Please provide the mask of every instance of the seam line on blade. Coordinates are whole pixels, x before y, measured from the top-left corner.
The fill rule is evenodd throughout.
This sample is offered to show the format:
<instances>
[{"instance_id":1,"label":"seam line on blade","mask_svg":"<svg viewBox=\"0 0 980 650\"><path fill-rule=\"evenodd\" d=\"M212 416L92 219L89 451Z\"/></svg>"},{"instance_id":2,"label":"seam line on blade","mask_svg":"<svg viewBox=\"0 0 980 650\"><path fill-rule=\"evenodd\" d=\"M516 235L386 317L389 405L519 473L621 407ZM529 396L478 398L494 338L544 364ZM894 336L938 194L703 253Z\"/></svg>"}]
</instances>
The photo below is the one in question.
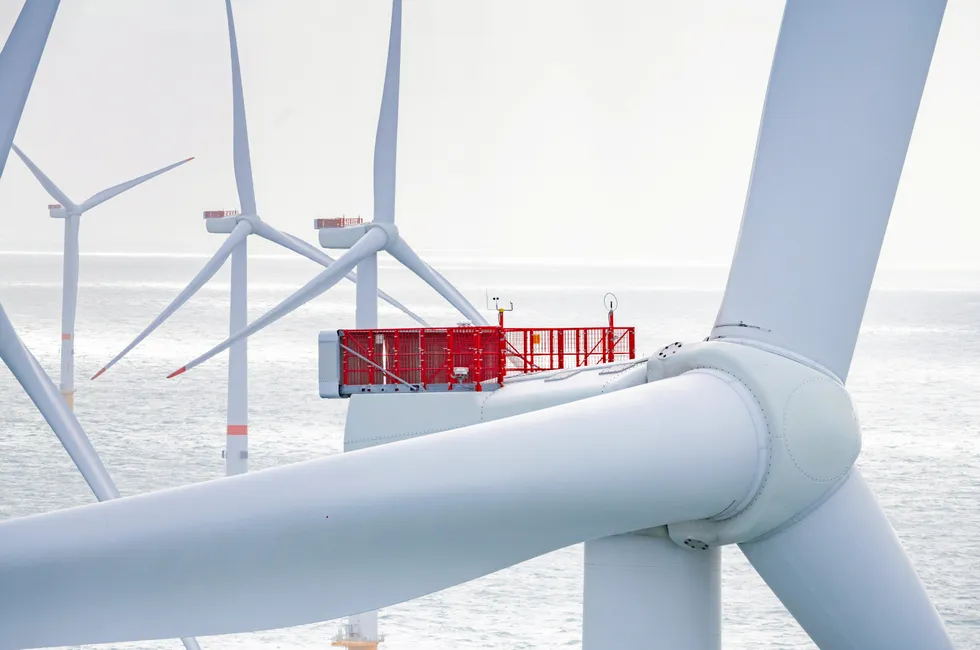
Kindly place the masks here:
<instances>
[{"instance_id":1,"label":"seam line on blade","mask_svg":"<svg viewBox=\"0 0 980 650\"><path fill-rule=\"evenodd\" d=\"M747 511L758 499L769 480L772 462L772 454L768 451L772 449L772 432L767 414L760 400L751 387L730 372L718 367L706 365L692 367L688 372L705 371L720 374L729 379L728 384L736 384L745 390L752 398L752 404L746 402L744 394L740 390L732 389L750 412L756 409L761 414L766 436L766 445L767 449L765 470L759 480L755 481L750 492L751 496L748 500L744 499L737 505L737 509L732 515L726 515L735 502L708 519L717 520L724 520L737 518Z\"/></svg>"},{"instance_id":2,"label":"seam line on blade","mask_svg":"<svg viewBox=\"0 0 980 650\"><path fill-rule=\"evenodd\" d=\"M805 471L798 462L791 446L789 437L784 437L784 445L791 461L798 471L810 480L819 483L832 483L839 480L849 472L851 468L846 468L838 474L828 479L823 479L816 477ZM787 398L787 403L802 389L806 386L815 382L820 381L820 378L814 377L803 382L792 391ZM783 431L789 431L788 419L789 411L783 413ZM821 499L820 503L824 502Z\"/></svg>"},{"instance_id":3,"label":"seam line on blade","mask_svg":"<svg viewBox=\"0 0 980 650\"><path fill-rule=\"evenodd\" d=\"M777 527L755 538L746 541L741 543L754 543L763 541L772 537L792 527L801 522L820 507L833 496L846 484L851 480L853 473L854 465L845 472L847 478L838 482L819 499L804 510Z\"/></svg>"},{"instance_id":4,"label":"seam line on blade","mask_svg":"<svg viewBox=\"0 0 980 650\"><path fill-rule=\"evenodd\" d=\"M768 352L772 353L810 368L826 375L843 386L844 382L839 376L821 364L808 358L785 349L765 342L737 337L710 337L705 340L717 340L751 347Z\"/></svg>"}]
</instances>

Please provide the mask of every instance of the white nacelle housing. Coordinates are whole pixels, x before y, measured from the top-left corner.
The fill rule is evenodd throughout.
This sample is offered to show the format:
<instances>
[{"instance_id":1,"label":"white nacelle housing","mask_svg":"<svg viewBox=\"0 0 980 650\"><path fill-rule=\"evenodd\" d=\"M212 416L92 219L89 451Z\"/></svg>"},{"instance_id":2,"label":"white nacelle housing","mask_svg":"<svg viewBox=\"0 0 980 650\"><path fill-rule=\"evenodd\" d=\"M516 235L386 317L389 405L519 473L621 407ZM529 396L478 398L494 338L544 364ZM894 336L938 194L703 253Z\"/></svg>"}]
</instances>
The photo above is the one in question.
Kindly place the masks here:
<instances>
[{"instance_id":1,"label":"white nacelle housing","mask_svg":"<svg viewBox=\"0 0 980 650\"><path fill-rule=\"evenodd\" d=\"M68 215L67 211L64 207L59 204L48 204L49 213L49 217L54 218L65 219Z\"/></svg>"},{"instance_id":2,"label":"white nacelle housing","mask_svg":"<svg viewBox=\"0 0 980 650\"><path fill-rule=\"evenodd\" d=\"M321 247L329 249L348 249L360 240L368 230L371 224L362 224L343 227L327 227L318 229L318 236Z\"/></svg>"},{"instance_id":3,"label":"white nacelle housing","mask_svg":"<svg viewBox=\"0 0 980 650\"><path fill-rule=\"evenodd\" d=\"M646 359L532 374L507 379L501 389L480 392L456 390L448 392L358 394L351 396L346 421L344 451L351 451L531 412L643 384L646 380ZM323 332L320 339L329 338L330 332ZM321 395L324 390L321 378Z\"/></svg>"},{"instance_id":4,"label":"white nacelle housing","mask_svg":"<svg viewBox=\"0 0 980 650\"><path fill-rule=\"evenodd\" d=\"M206 218L205 221L207 232L214 234L228 234L232 232L237 225L239 220L237 216L229 216L231 217L211 218Z\"/></svg>"},{"instance_id":5,"label":"white nacelle housing","mask_svg":"<svg viewBox=\"0 0 980 650\"><path fill-rule=\"evenodd\" d=\"M318 375L319 395L323 398L340 398L341 367L339 335L337 330L327 330L319 332L318 339Z\"/></svg>"}]
</instances>

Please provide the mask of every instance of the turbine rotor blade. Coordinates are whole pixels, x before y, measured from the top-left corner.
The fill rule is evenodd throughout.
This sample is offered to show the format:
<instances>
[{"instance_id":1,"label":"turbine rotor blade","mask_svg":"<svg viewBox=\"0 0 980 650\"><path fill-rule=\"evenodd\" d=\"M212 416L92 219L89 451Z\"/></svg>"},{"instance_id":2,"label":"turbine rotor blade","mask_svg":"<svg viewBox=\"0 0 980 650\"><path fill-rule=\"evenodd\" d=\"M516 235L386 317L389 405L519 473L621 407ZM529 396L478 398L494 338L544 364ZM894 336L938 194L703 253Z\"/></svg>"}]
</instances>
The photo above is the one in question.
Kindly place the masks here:
<instances>
[{"instance_id":1,"label":"turbine rotor blade","mask_svg":"<svg viewBox=\"0 0 980 650\"><path fill-rule=\"evenodd\" d=\"M59 391L49 377L19 338L4 311L0 305L0 357L11 371L59 439L94 494L100 501L117 498L119 493L100 458Z\"/></svg>"},{"instance_id":2,"label":"turbine rotor blade","mask_svg":"<svg viewBox=\"0 0 980 650\"><path fill-rule=\"evenodd\" d=\"M408 244L400 237L396 242L388 245L387 252L414 273L453 305L460 313L474 324L483 326L488 324L485 318L454 286L422 260Z\"/></svg>"},{"instance_id":3,"label":"turbine rotor blade","mask_svg":"<svg viewBox=\"0 0 980 650\"><path fill-rule=\"evenodd\" d=\"M97 643L262 630L326 620L397 603L471 580L536 556L583 541L677 521L713 516L750 493L757 471L758 433L744 393L715 371L700 371L532 413L331 457L45 515L0 522L0 582L9 588L0 591L0 649ZM227 566L249 566L249 571L228 571Z\"/></svg>"},{"instance_id":4,"label":"turbine rotor blade","mask_svg":"<svg viewBox=\"0 0 980 650\"><path fill-rule=\"evenodd\" d=\"M59 5L59 0L32 0L24 4L0 54L0 104L0 176L2 176L13 140Z\"/></svg>"},{"instance_id":5,"label":"turbine rotor blade","mask_svg":"<svg viewBox=\"0 0 980 650\"><path fill-rule=\"evenodd\" d=\"M317 297L338 283L364 257L374 253L383 248L387 240L386 234L380 229L375 228L370 230L356 243L330 266L305 285L274 308L207 352L170 374L168 378L176 377L219 354L236 342L253 334L271 324Z\"/></svg>"},{"instance_id":6,"label":"turbine rotor blade","mask_svg":"<svg viewBox=\"0 0 980 650\"><path fill-rule=\"evenodd\" d=\"M837 492L801 521L763 540L741 545L741 549L755 568L820 649L890 650L896 648L953 649L953 645L939 616L893 530L860 473L855 468Z\"/></svg>"},{"instance_id":7,"label":"turbine rotor blade","mask_svg":"<svg viewBox=\"0 0 980 650\"><path fill-rule=\"evenodd\" d=\"M397 139L400 73L402 0L393 0L389 42L381 106L376 137L374 157L374 221L381 223L394 223Z\"/></svg>"},{"instance_id":8,"label":"turbine rotor blade","mask_svg":"<svg viewBox=\"0 0 980 650\"><path fill-rule=\"evenodd\" d=\"M16 145L12 143L11 147L18 156L24 163L46 191L50 197L57 201L68 210L73 211L78 211L78 206L68 198L66 194Z\"/></svg>"},{"instance_id":9,"label":"turbine rotor blade","mask_svg":"<svg viewBox=\"0 0 980 650\"><path fill-rule=\"evenodd\" d=\"M27 393L58 438L95 496L100 502L119 498L118 489L78 421L49 377L19 338L0 305L0 357ZM181 638L186 650L201 650L198 642L193 638ZM5 642L0 637L0 646Z\"/></svg>"},{"instance_id":10,"label":"turbine rotor blade","mask_svg":"<svg viewBox=\"0 0 980 650\"><path fill-rule=\"evenodd\" d=\"M98 499L117 497L118 493L112 480L77 420L49 378L17 335L0 304L0 357L11 370L56 434ZM0 177L3 172L20 118L54 19L59 5L59 0L30 0L25 3L0 53L0 132ZM67 208L76 208L43 174L34 174L44 184L42 177L62 195L61 204ZM200 650L197 640L183 637L182 642L187 650ZM32 172L37 168L31 164Z\"/></svg>"},{"instance_id":11,"label":"turbine rotor blade","mask_svg":"<svg viewBox=\"0 0 980 650\"><path fill-rule=\"evenodd\" d=\"M153 178L182 165L194 159L194 157L190 157L169 165L155 171L98 192L81 204L79 211L84 212L103 203L108 200Z\"/></svg>"},{"instance_id":12,"label":"turbine rotor blade","mask_svg":"<svg viewBox=\"0 0 980 650\"><path fill-rule=\"evenodd\" d=\"M251 224L247 221L241 220L235 227L212 257L191 281L165 309L129 344L97 373L91 378L95 380L120 360L153 332L158 327L184 304L208 281L214 276L234 250L252 231Z\"/></svg>"},{"instance_id":13,"label":"turbine rotor blade","mask_svg":"<svg viewBox=\"0 0 980 650\"><path fill-rule=\"evenodd\" d=\"M329 268L336 260L324 251L293 235L276 229L264 222L258 222L255 227L255 234L305 257L325 267ZM379 289L378 296L387 303L398 309L424 327L428 326L426 321L386 293ZM348 280L356 284L356 273L352 271L344 277Z\"/></svg>"},{"instance_id":14,"label":"turbine rotor blade","mask_svg":"<svg viewBox=\"0 0 980 650\"><path fill-rule=\"evenodd\" d=\"M777 346L821 365L842 380L846 379L945 7L945 0L831 0L787 3L773 61L742 224L724 298L710 337L742 338Z\"/></svg>"},{"instance_id":15,"label":"turbine rotor blade","mask_svg":"<svg viewBox=\"0 0 980 650\"><path fill-rule=\"evenodd\" d=\"M231 0L225 0L230 43L233 98L233 151L235 175L241 210L244 215L257 215L257 210L254 192L246 117L237 39L232 9Z\"/></svg>"}]
</instances>

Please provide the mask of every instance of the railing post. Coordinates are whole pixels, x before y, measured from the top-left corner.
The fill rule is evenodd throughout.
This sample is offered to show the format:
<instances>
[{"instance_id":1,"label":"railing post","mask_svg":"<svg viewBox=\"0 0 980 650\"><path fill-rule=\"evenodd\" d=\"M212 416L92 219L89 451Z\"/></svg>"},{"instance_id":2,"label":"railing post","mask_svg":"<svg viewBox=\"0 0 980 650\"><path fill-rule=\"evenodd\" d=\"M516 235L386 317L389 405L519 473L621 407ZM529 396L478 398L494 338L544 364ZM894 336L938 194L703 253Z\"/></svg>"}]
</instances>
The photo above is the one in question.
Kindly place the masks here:
<instances>
[{"instance_id":1,"label":"railing post","mask_svg":"<svg viewBox=\"0 0 980 650\"><path fill-rule=\"evenodd\" d=\"M558 335L557 333L558 343L558 368L563 370L564 366L564 358L565 350L564 333L565 333L564 329L558 329Z\"/></svg>"},{"instance_id":2,"label":"railing post","mask_svg":"<svg viewBox=\"0 0 980 650\"><path fill-rule=\"evenodd\" d=\"M501 327L497 329L498 335L498 381L500 386L503 385L506 372L506 349L507 347L505 330Z\"/></svg>"},{"instance_id":3,"label":"railing post","mask_svg":"<svg viewBox=\"0 0 980 650\"><path fill-rule=\"evenodd\" d=\"M548 334L549 360L549 370L553 370L555 367L555 331L552 329L547 330Z\"/></svg>"},{"instance_id":4,"label":"railing post","mask_svg":"<svg viewBox=\"0 0 980 650\"><path fill-rule=\"evenodd\" d=\"M629 349L629 357L631 360L635 359L635 328L630 328L628 333Z\"/></svg>"},{"instance_id":5,"label":"railing post","mask_svg":"<svg viewBox=\"0 0 980 650\"><path fill-rule=\"evenodd\" d=\"M481 336L482 328L477 327L475 332L474 339L475 348L473 361L476 384L475 390L478 392L482 391L482 354L483 350L482 345L482 338Z\"/></svg>"},{"instance_id":6,"label":"railing post","mask_svg":"<svg viewBox=\"0 0 980 650\"><path fill-rule=\"evenodd\" d=\"M384 367L388 367L395 376L400 376L400 370L399 357L400 351L398 330L394 330L392 337L392 344L388 352L386 360L387 362Z\"/></svg>"},{"instance_id":7,"label":"railing post","mask_svg":"<svg viewBox=\"0 0 980 650\"><path fill-rule=\"evenodd\" d=\"M346 339L346 335L344 331L339 331L339 346L340 344L339 352L341 355L341 370L342 384L349 385L348 355L345 348L347 342Z\"/></svg>"},{"instance_id":8,"label":"railing post","mask_svg":"<svg viewBox=\"0 0 980 650\"><path fill-rule=\"evenodd\" d=\"M425 329L419 329L419 357L420 383L425 391L427 388L428 378L426 372L426 354L427 350L425 344Z\"/></svg>"},{"instance_id":9,"label":"railing post","mask_svg":"<svg viewBox=\"0 0 980 650\"><path fill-rule=\"evenodd\" d=\"M452 328L447 328L447 332L446 343L447 347L446 362L446 369L448 384L448 390L452 390L455 379L453 373L454 360L453 357L453 336L456 331Z\"/></svg>"}]
</instances>

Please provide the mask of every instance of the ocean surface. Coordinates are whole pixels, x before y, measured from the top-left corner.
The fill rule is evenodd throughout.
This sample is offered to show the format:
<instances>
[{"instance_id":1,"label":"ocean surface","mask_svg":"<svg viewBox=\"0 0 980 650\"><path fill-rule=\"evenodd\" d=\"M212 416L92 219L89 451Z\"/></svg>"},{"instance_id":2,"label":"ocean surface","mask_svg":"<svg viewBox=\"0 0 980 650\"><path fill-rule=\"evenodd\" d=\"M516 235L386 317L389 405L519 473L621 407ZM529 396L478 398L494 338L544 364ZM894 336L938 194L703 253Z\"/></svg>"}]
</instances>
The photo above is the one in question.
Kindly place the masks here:
<instances>
[{"instance_id":1,"label":"ocean surface","mask_svg":"<svg viewBox=\"0 0 980 650\"><path fill-rule=\"evenodd\" d=\"M879 271L848 382L862 417L864 448L860 463L960 649L980 649L980 271ZM82 255L76 338L76 413L123 493L129 495L220 477L224 470L226 355L171 381L165 376L227 336L228 280L226 268L162 328L98 381L88 379L164 308L204 262L204 257ZM617 324L637 326L637 352L648 354L671 342L703 339L712 324L727 274L724 268L671 268L629 263L597 262L582 268L577 260L504 262L443 254L429 260L481 307L486 290L516 304L507 322L527 326L603 324L602 294L612 290L618 298ZM382 612L381 624L387 650L523 649L580 648L581 640L582 546L576 546ZM250 461L253 471L341 452L346 402L317 397L316 342L318 330L353 326L354 285L344 283L249 340ZM57 440L4 366L0 371L0 519L90 503L93 498ZM0 301L24 340L57 383L59 365L61 280L60 254L0 254ZM725 547L723 584L725 648L814 648L812 644L735 547ZM315 274L318 268L305 260L258 255L250 257L250 317L257 317ZM290 629L200 639L204 650L327 648L338 621ZM423 284L385 258L380 285L435 324L456 323L456 313ZM379 315L384 326L410 325L407 318L383 304ZM178 640L121 645L126 648L180 648ZM639 640L622 639L624 649Z\"/></svg>"}]
</instances>

